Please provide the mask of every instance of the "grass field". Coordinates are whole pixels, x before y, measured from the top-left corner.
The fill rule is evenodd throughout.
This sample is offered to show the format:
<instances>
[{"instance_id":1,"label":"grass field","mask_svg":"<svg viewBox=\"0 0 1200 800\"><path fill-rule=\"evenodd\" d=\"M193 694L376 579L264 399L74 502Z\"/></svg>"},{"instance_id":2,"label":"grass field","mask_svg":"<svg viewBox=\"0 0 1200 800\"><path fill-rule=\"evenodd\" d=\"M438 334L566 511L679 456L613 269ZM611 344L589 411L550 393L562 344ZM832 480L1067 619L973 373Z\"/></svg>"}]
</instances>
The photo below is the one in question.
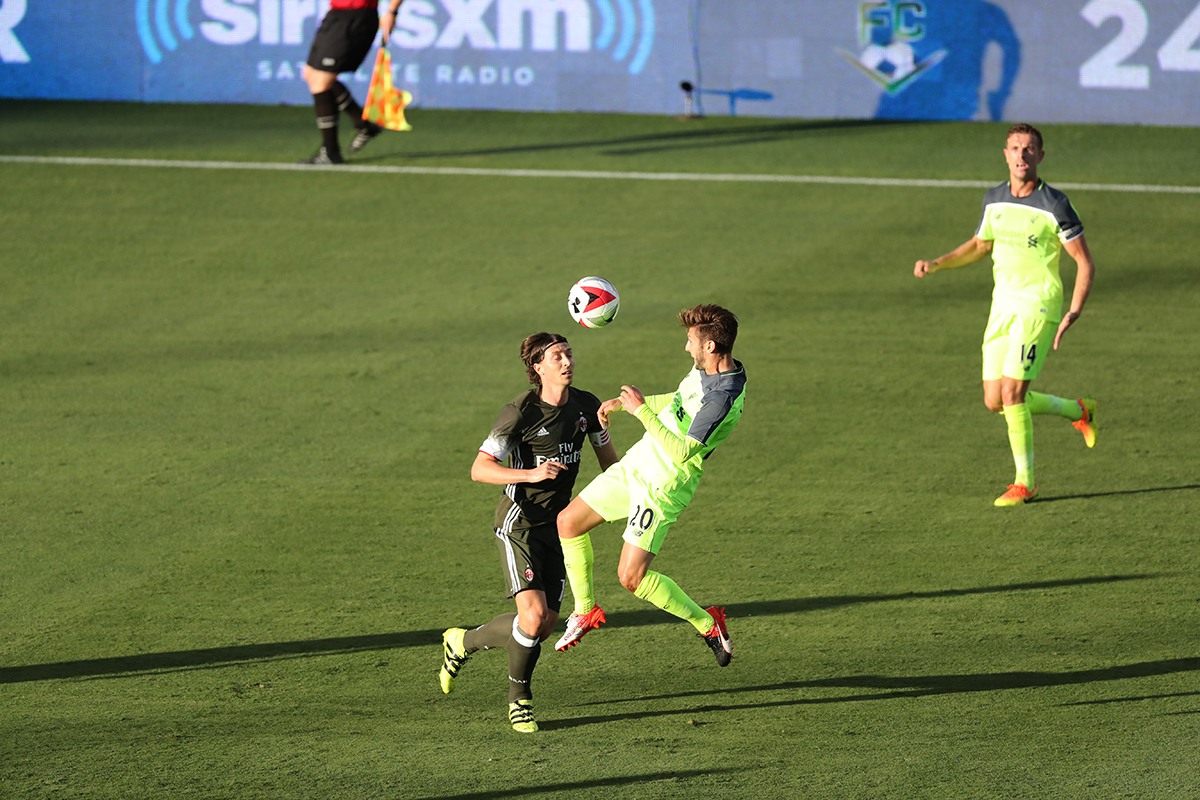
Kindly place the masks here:
<instances>
[{"instance_id":1,"label":"grass field","mask_svg":"<svg viewBox=\"0 0 1200 800\"><path fill-rule=\"evenodd\" d=\"M912 261L946 252L973 233L981 189L157 168L4 162L0 177L0 798L1200 798L1200 434L1195 233L1200 194L1071 190L1099 268L1092 301L1036 383L1043 392L1099 397L1100 443L1089 451L1065 420L1035 420L1040 501L1008 511L990 505L1013 475L1003 421L983 409L977 355L992 279L985 264L913 280ZM507 728L504 654L479 653L449 697L437 687L441 631L508 611L490 528L498 490L468 480L469 465L501 405L525 388L517 344L536 329L567 332L577 353L577 384L605 397L629 381L649 392L672 390L690 364L673 313L708 300L732 307L743 321L737 351L750 377L745 419L710 461L701 489L655 563L702 603L726 605L737 658L722 671L687 626L629 596L615 581L618 526L595 532L599 597L611 622L569 653L544 652L534 684L541 733L525 737ZM355 164L1002 180L1003 126L415 111L413 133L379 138ZM293 162L313 151L311 109L0 102L0 155ZM1200 185L1197 130L1045 125L1049 182ZM564 303L571 282L597 273L622 289L621 317L601 332L572 328ZM641 434L636 421L619 415L612 434L621 452Z\"/></svg>"}]
</instances>

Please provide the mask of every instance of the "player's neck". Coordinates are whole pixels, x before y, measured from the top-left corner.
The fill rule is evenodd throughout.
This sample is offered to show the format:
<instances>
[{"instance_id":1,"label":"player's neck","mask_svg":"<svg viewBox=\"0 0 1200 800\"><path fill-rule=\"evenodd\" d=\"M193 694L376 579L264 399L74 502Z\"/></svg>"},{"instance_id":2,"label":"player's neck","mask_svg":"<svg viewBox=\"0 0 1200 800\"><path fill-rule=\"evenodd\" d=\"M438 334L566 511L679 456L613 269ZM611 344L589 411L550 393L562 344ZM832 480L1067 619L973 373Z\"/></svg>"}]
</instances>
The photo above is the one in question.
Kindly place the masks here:
<instances>
[{"instance_id":1,"label":"player's neck","mask_svg":"<svg viewBox=\"0 0 1200 800\"><path fill-rule=\"evenodd\" d=\"M539 395L542 402L552 406L561 406L566 403L569 390L569 385L542 385Z\"/></svg>"},{"instance_id":2,"label":"player's neck","mask_svg":"<svg viewBox=\"0 0 1200 800\"><path fill-rule=\"evenodd\" d=\"M1040 179L1035 172L1023 178L1019 178L1010 175L1010 180L1009 182L1011 195L1018 198L1028 197L1036 190L1040 183Z\"/></svg>"},{"instance_id":3,"label":"player's neck","mask_svg":"<svg viewBox=\"0 0 1200 800\"><path fill-rule=\"evenodd\" d=\"M706 374L711 375L731 371L734 367L734 361L730 353L716 356L706 364L704 370Z\"/></svg>"}]
</instances>

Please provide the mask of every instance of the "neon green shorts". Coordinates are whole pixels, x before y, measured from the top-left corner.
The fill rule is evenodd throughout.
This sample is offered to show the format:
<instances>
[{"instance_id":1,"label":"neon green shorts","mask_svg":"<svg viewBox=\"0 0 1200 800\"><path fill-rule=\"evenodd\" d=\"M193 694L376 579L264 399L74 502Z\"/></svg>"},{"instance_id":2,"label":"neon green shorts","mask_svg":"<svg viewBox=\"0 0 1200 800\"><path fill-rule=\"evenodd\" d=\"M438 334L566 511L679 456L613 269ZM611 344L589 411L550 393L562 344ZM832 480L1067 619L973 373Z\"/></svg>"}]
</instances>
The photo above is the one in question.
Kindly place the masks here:
<instances>
[{"instance_id":1,"label":"neon green shorts","mask_svg":"<svg viewBox=\"0 0 1200 800\"><path fill-rule=\"evenodd\" d=\"M1018 380L1032 380L1036 378L1052 346L1058 323L1042 315L1030 316L1007 314L995 314L989 319L982 347L982 377L984 381L997 380L1006 377Z\"/></svg>"},{"instance_id":2,"label":"neon green shorts","mask_svg":"<svg viewBox=\"0 0 1200 800\"><path fill-rule=\"evenodd\" d=\"M642 481L636 471L618 462L599 475L580 492L579 497L607 522L625 519L627 523L623 537L625 541L653 554L658 554L670 525L676 520L686 504L681 505Z\"/></svg>"}]
</instances>

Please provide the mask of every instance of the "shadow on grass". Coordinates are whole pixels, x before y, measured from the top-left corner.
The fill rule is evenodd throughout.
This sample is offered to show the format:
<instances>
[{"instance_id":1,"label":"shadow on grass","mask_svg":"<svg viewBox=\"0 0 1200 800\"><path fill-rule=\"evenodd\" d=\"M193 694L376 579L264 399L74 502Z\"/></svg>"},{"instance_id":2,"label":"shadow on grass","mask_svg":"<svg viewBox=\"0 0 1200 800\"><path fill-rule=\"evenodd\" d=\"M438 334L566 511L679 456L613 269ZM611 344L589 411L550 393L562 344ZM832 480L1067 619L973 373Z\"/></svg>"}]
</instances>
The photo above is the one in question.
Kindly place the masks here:
<instances>
[{"instance_id":1,"label":"shadow on grass","mask_svg":"<svg viewBox=\"0 0 1200 800\"><path fill-rule=\"evenodd\" d=\"M540 722L542 728L571 728L585 725L665 716L692 715L703 713L884 700L1011 690L1057 687L1200 671L1200 658L1182 658L1122 665L1098 669L1057 673L1049 672L1011 672L959 675L904 676L897 677L866 675L779 683L765 685L694 691L655 696L643 696L611 700L586 705L611 705L624 702L638 703L719 695L763 694L776 695L807 690L850 689L869 690L865 693L828 696L803 696L757 702L693 705L681 708L652 711L640 710L632 712Z\"/></svg>"},{"instance_id":2,"label":"shadow on grass","mask_svg":"<svg viewBox=\"0 0 1200 800\"><path fill-rule=\"evenodd\" d=\"M446 795L426 796L422 800L488 800L492 798L502 798L531 796L546 793L568 792L603 787L639 787L643 784L661 781L682 780L736 772L747 770L730 768L717 768L709 770L672 771L606 778L584 781L568 782L529 787Z\"/></svg>"},{"instance_id":3,"label":"shadow on grass","mask_svg":"<svg viewBox=\"0 0 1200 800\"><path fill-rule=\"evenodd\" d=\"M1100 700L1082 701L1063 704L1066 707L1074 706L1101 705L1117 703L1138 702L1150 700L1185 697L1200 696L1200 691L1152 695L1114 698ZM1190 712L1176 712L1179 713L1192 713Z\"/></svg>"},{"instance_id":4,"label":"shadow on grass","mask_svg":"<svg viewBox=\"0 0 1200 800\"><path fill-rule=\"evenodd\" d=\"M1034 503L1039 504L1067 500L1092 499L1096 498L1166 492L1200 489L1200 483L1179 486L1126 490L1070 495L1034 499Z\"/></svg>"},{"instance_id":5,"label":"shadow on grass","mask_svg":"<svg viewBox=\"0 0 1200 800\"><path fill-rule=\"evenodd\" d=\"M355 163L389 160L399 157L408 160L414 160L516 154L587 149L597 149L605 155L634 155L706 147L725 147L778 141L805 135L845 132L854 129L893 128L899 126L926 125L931 123L890 120L818 120L787 122L663 132L624 137L563 142L548 142L486 148L381 154L356 158Z\"/></svg>"},{"instance_id":6,"label":"shadow on grass","mask_svg":"<svg viewBox=\"0 0 1200 800\"><path fill-rule=\"evenodd\" d=\"M263 662L420 646L433 646L440 642L442 629L432 629L297 641L229 646L0 668L0 684L75 678L222 668L236 663ZM1039 590L1151 579L1162 576L1151 574L1100 576L970 588L891 594L802 598L729 604L727 608L731 617L771 616L810 612L861 604ZM609 628L635 627L678 622L655 607L642 610L613 614Z\"/></svg>"}]
</instances>

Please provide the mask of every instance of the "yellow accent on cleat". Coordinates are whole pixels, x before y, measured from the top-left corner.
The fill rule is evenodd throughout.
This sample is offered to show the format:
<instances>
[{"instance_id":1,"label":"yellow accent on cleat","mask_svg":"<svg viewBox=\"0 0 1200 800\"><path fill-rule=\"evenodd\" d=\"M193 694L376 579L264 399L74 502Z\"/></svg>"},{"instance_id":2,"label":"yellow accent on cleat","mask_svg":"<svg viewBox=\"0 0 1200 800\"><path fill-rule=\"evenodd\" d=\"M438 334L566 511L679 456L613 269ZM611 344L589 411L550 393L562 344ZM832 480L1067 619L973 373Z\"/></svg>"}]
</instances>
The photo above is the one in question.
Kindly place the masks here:
<instances>
[{"instance_id":1,"label":"yellow accent on cleat","mask_svg":"<svg viewBox=\"0 0 1200 800\"><path fill-rule=\"evenodd\" d=\"M443 635L443 643L444 659L439 675L439 680L443 693L448 694L452 691L459 672L464 664L469 660L469 656L466 652L464 643L465 629L459 628L452 628L445 631Z\"/></svg>"},{"instance_id":2,"label":"yellow accent on cleat","mask_svg":"<svg viewBox=\"0 0 1200 800\"><path fill-rule=\"evenodd\" d=\"M531 701L527 700L518 700L509 704L509 721L515 731L523 733L533 733L539 730L537 723L534 719Z\"/></svg>"},{"instance_id":3,"label":"yellow accent on cleat","mask_svg":"<svg viewBox=\"0 0 1200 800\"><path fill-rule=\"evenodd\" d=\"M1000 497L995 500L994 505L998 507L1003 507L1021 505L1035 498L1037 494L1037 489L1036 484L1032 490L1028 489L1024 484L1015 483L1009 485L1006 492Z\"/></svg>"},{"instance_id":4,"label":"yellow accent on cleat","mask_svg":"<svg viewBox=\"0 0 1200 800\"><path fill-rule=\"evenodd\" d=\"M1076 401L1084 412L1081 420L1070 423L1081 432L1088 448L1093 448L1096 443L1098 428L1095 419L1098 402L1093 397L1084 397Z\"/></svg>"}]
</instances>

